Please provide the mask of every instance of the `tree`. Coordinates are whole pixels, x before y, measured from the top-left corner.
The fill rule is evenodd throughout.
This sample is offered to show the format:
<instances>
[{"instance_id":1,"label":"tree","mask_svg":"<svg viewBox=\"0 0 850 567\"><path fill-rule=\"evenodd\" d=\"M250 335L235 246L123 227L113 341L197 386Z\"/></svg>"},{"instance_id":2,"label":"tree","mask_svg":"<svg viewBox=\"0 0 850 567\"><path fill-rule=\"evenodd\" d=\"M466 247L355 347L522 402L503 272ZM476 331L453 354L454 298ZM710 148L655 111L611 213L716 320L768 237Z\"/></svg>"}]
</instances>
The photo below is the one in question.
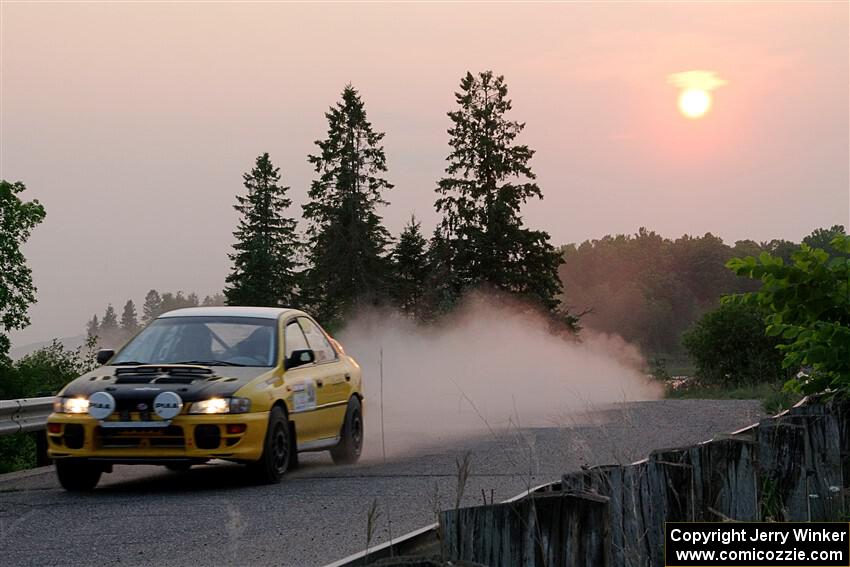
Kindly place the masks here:
<instances>
[{"instance_id":1,"label":"tree","mask_svg":"<svg viewBox=\"0 0 850 567\"><path fill-rule=\"evenodd\" d=\"M309 249L307 253L309 268L306 273L306 298L317 315L332 326L339 323L344 315L359 302L380 303L386 294L388 264L383 254L391 238L376 210L378 206L387 204L382 194L393 187L383 176L387 171L385 152L381 142L385 134L374 131L366 115L364 104L356 90L349 83L342 92L342 100L325 113L328 123L327 138L315 142L319 149L318 154L307 156L319 177L312 182L309 192L310 202L304 206L304 217L308 222Z\"/></svg>"},{"instance_id":2,"label":"tree","mask_svg":"<svg viewBox=\"0 0 850 567\"><path fill-rule=\"evenodd\" d=\"M280 178L279 168L274 167L267 152L257 158L253 170L243 175L247 195L236 197L237 203L234 207L241 215L237 230L233 233L237 242L233 245L234 252L228 256L234 264L226 280L227 285L224 291L228 305L278 306L295 304L297 286L295 270L297 241L294 220L282 215L292 201L285 196L289 188L279 184Z\"/></svg>"},{"instance_id":3,"label":"tree","mask_svg":"<svg viewBox=\"0 0 850 567\"><path fill-rule=\"evenodd\" d=\"M118 320L116 312L111 303L107 307L100 324L100 333L106 338L112 338L118 329Z\"/></svg>"},{"instance_id":4,"label":"tree","mask_svg":"<svg viewBox=\"0 0 850 567\"><path fill-rule=\"evenodd\" d=\"M120 323L121 329L127 339L138 331L139 326L135 304L132 299L128 299L123 308Z\"/></svg>"},{"instance_id":5,"label":"tree","mask_svg":"<svg viewBox=\"0 0 850 567\"><path fill-rule=\"evenodd\" d=\"M728 262L729 268L739 275L762 280L762 286L759 291L727 298L727 302L742 302L756 305L766 310L766 334L771 337L781 337L783 343L777 347L783 355L783 367L795 372L799 369L810 369L806 377L789 381L788 387L796 391L811 393L830 389L850 392L850 257L850 236L836 234L829 243L829 249L834 251L833 255L820 248L813 248L804 242L792 256L792 264L788 265L781 259L764 252L758 257L734 258Z\"/></svg>"},{"instance_id":6,"label":"tree","mask_svg":"<svg viewBox=\"0 0 850 567\"><path fill-rule=\"evenodd\" d=\"M831 243L836 237L845 235L845 227L842 225L834 225L829 228L817 228L809 235L804 238L803 242L813 249L818 248L826 251L833 256L842 252L833 248Z\"/></svg>"},{"instance_id":7,"label":"tree","mask_svg":"<svg viewBox=\"0 0 850 567\"><path fill-rule=\"evenodd\" d=\"M6 358L10 345L9 332L26 327L30 323L27 311L29 306L36 302L36 289L33 284L31 271L21 250L21 246L28 240L34 227L43 221L45 214L44 207L36 200L23 202L18 195L27 189L22 182L11 183L0 179L0 259L0 345L0 360Z\"/></svg>"},{"instance_id":8,"label":"tree","mask_svg":"<svg viewBox=\"0 0 850 567\"><path fill-rule=\"evenodd\" d=\"M726 302L716 309L706 314L683 335L682 341L696 367L697 376L707 384L728 387L737 387L762 383L774 383L788 379L788 372L782 369L782 356L776 348L781 342L775 337L765 336L765 311L757 305Z\"/></svg>"},{"instance_id":9,"label":"tree","mask_svg":"<svg viewBox=\"0 0 850 567\"><path fill-rule=\"evenodd\" d=\"M162 313L162 300L160 295L156 290L152 289L146 294L143 306L143 322L147 324L154 320L158 315Z\"/></svg>"},{"instance_id":10,"label":"tree","mask_svg":"<svg viewBox=\"0 0 850 567\"><path fill-rule=\"evenodd\" d=\"M226 300L225 296L221 293L216 293L214 294L205 296L201 303L201 305L205 307L214 306L221 306L226 305Z\"/></svg>"},{"instance_id":11,"label":"tree","mask_svg":"<svg viewBox=\"0 0 850 567\"><path fill-rule=\"evenodd\" d=\"M428 243L421 232L421 226L414 215L404 228L396 245L391 254L393 273L392 284L390 294L395 304L403 311L412 315L418 314L426 289L426 285L429 274L428 249Z\"/></svg>"},{"instance_id":12,"label":"tree","mask_svg":"<svg viewBox=\"0 0 850 567\"><path fill-rule=\"evenodd\" d=\"M97 315L93 315L92 319L87 322L86 329L86 334L88 338L94 338L98 337L100 330L100 326L99 321Z\"/></svg>"},{"instance_id":13,"label":"tree","mask_svg":"<svg viewBox=\"0 0 850 567\"><path fill-rule=\"evenodd\" d=\"M525 125L505 118L512 106L503 77L487 71L474 76L469 73L463 78L456 99L459 109L447 113L453 124L449 130L451 151L445 177L438 182L436 209L444 215L439 229L450 250L448 257L454 291L458 295L466 289L482 285L533 298L552 311L560 304L556 296L562 290L557 271L562 256L550 245L548 233L524 228L519 209L528 199L543 197L528 163L535 151L515 142Z\"/></svg>"},{"instance_id":14,"label":"tree","mask_svg":"<svg viewBox=\"0 0 850 567\"><path fill-rule=\"evenodd\" d=\"M168 292L163 292L160 297L159 308L157 315L178 309L196 307L200 304L197 294L191 293L188 295L184 295L183 291L178 290L176 293Z\"/></svg>"}]
</instances>

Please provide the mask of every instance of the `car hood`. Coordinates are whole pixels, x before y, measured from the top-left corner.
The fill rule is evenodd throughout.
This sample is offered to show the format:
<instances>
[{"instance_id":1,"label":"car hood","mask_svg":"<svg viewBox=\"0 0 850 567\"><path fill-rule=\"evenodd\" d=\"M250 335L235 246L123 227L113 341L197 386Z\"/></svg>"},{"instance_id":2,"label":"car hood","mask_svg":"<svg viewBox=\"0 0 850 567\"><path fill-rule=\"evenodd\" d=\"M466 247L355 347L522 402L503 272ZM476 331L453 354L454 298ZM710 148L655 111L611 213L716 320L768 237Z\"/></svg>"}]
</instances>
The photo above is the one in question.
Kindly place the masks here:
<instances>
[{"instance_id":1,"label":"car hood","mask_svg":"<svg viewBox=\"0 0 850 567\"><path fill-rule=\"evenodd\" d=\"M186 402L196 401L210 398L231 396L238 390L253 380L265 374L273 372L275 368L263 367L245 367L182 365L144 365L135 367L121 366L102 366L72 381L59 394L63 396L74 397L87 397L96 391L107 391L117 399L127 398L140 399L152 398L164 391L174 391Z\"/></svg>"}]
</instances>

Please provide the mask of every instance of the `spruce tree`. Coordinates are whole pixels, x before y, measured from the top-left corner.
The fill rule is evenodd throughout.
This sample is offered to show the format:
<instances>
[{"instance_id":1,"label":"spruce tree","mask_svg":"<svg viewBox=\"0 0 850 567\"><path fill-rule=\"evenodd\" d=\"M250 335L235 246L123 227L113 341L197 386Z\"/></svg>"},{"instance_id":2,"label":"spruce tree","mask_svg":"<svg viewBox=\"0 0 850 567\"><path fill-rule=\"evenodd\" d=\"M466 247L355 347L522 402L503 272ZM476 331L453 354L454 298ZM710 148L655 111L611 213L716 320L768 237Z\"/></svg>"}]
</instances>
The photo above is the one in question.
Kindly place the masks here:
<instances>
[{"instance_id":1,"label":"spruce tree","mask_svg":"<svg viewBox=\"0 0 850 567\"><path fill-rule=\"evenodd\" d=\"M100 324L100 331L105 335L112 333L118 329L118 322L117 313L110 302L107 307Z\"/></svg>"},{"instance_id":2,"label":"spruce tree","mask_svg":"<svg viewBox=\"0 0 850 567\"><path fill-rule=\"evenodd\" d=\"M403 230L398 241L391 254L393 275L390 293L395 304L403 311L414 316L419 313L426 290L425 286L429 275L428 250L428 243L421 233L421 226L413 215Z\"/></svg>"},{"instance_id":3,"label":"spruce tree","mask_svg":"<svg viewBox=\"0 0 850 567\"><path fill-rule=\"evenodd\" d=\"M286 196L289 187L280 186L280 173L270 160L267 152L257 158L253 170L243 175L246 195L236 197L237 203L234 207L241 215L237 230L233 233L237 242L233 245L234 252L228 256L234 264L226 280L227 285L224 291L228 305L269 306L294 305L297 290L296 271L297 240L294 220L283 215L292 202Z\"/></svg>"},{"instance_id":4,"label":"spruce tree","mask_svg":"<svg viewBox=\"0 0 850 567\"><path fill-rule=\"evenodd\" d=\"M121 334L119 328L117 313L111 303L107 307L104 314L101 319L98 334L98 338L102 344L112 347L116 347L122 340Z\"/></svg>"},{"instance_id":5,"label":"spruce tree","mask_svg":"<svg viewBox=\"0 0 850 567\"><path fill-rule=\"evenodd\" d=\"M391 238L376 211L378 206L387 204L381 194L393 186L383 177L387 170L385 153L381 141L385 134L373 130L366 116L363 102L355 89L349 84L342 93L342 99L326 113L328 124L327 138L316 142L320 152L307 158L319 176L312 183L309 192L310 202L304 206L304 217L308 222L309 249L307 255L309 267L306 276L307 299L316 315L329 324L334 326L357 302L378 303L385 297L388 265L383 253Z\"/></svg>"},{"instance_id":6,"label":"spruce tree","mask_svg":"<svg viewBox=\"0 0 850 567\"><path fill-rule=\"evenodd\" d=\"M444 216L440 225L440 232L450 249L451 286L455 295L475 286L490 287L535 299L552 311L557 307L561 286L558 276L558 267L562 261L560 254L551 246L547 232L524 228L520 207L530 198L543 198L529 164L534 151L526 145L515 143L525 124L510 120L506 116L512 105L504 78L487 71L474 76L468 72L461 82L460 92L456 93L457 109L448 113L453 124L449 130L451 150L445 177L438 182L436 207Z\"/></svg>"},{"instance_id":7,"label":"spruce tree","mask_svg":"<svg viewBox=\"0 0 850 567\"><path fill-rule=\"evenodd\" d=\"M135 304L131 299L128 299L123 308L120 322L120 326L122 331L126 337L130 337L138 331L139 326Z\"/></svg>"},{"instance_id":8,"label":"spruce tree","mask_svg":"<svg viewBox=\"0 0 850 567\"><path fill-rule=\"evenodd\" d=\"M143 323L148 324L159 316L162 312L162 301L159 293L156 290L152 289L146 294L143 306Z\"/></svg>"},{"instance_id":9,"label":"spruce tree","mask_svg":"<svg viewBox=\"0 0 850 567\"><path fill-rule=\"evenodd\" d=\"M93 315L92 319L87 322L86 328L86 332L87 338L94 338L98 336L100 331L100 327L99 320L97 315Z\"/></svg>"}]
</instances>

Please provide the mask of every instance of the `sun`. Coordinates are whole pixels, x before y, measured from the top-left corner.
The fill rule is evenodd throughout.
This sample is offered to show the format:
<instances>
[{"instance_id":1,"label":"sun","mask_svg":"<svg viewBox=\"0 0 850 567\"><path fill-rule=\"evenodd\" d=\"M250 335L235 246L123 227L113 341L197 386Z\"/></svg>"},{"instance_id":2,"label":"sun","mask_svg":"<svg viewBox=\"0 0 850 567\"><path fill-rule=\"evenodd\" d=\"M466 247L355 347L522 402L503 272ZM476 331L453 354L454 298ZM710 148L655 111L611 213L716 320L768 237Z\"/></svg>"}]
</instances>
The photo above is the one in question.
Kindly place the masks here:
<instances>
[{"instance_id":1,"label":"sun","mask_svg":"<svg viewBox=\"0 0 850 567\"><path fill-rule=\"evenodd\" d=\"M702 117L711 109L712 99L710 93L706 90L692 88L683 90L680 94L678 100L678 106L681 113L686 117L690 119L697 119Z\"/></svg>"},{"instance_id":2,"label":"sun","mask_svg":"<svg viewBox=\"0 0 850 567\"><path fill-rule=\"evenodd\" d=\"M712 91L728 84L727 80L718 76L717 72L708 70L690 70L669 74L666 82L679 90L678 107L682 115L689 119L694 120L701 118L707 114L712 106Z\"/></svg>"}]
</instances>

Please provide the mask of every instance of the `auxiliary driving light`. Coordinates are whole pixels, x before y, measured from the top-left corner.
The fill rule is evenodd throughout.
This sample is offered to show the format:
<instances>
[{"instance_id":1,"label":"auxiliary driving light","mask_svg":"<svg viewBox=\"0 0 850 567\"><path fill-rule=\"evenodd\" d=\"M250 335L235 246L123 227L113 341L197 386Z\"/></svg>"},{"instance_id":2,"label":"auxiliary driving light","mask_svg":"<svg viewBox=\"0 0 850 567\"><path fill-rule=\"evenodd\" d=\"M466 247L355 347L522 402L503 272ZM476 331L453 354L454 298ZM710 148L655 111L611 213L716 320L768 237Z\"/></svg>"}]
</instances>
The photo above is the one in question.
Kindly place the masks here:
<instances>
[{"instance_id":1,"label":"auxiliary driving light","mask_svg":"<svg viewBox=\"0 0 850 567\"><path fill-rule=\"evenodd\" d=\"M116 403L114 397L107 392L100 391L92 394L87 401L87 409L90 416L96 419L101 420L105 419L112 414L116 407Z\"/></svg>"}]
</instances>

